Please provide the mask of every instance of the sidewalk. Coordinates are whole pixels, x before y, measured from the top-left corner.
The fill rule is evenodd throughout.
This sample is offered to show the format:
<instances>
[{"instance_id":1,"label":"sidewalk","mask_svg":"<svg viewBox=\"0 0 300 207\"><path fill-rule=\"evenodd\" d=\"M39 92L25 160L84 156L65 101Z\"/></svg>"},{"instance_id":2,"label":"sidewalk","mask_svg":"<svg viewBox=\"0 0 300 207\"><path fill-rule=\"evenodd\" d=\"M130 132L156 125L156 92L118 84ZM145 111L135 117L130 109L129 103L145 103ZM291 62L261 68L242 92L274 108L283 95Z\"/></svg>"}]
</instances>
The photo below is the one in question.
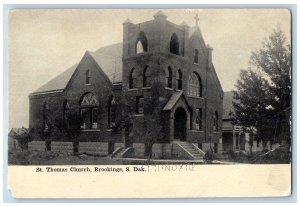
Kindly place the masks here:
<instances>
[{"instance_id":1,"label":"sidewalk","mask_svg":"<svg viewBox=\"0 0 300 207\"><path fill-rule=\"evenodd\" d=\"M150 163L148 163L148 159L136 158L112 158L117 161L122 161L125 165L125 163L127 164L131 163L134 164L207 164L209 163L205 163L203 159L199 160L175 160L157 159L152 159L151 158ZM226 161L222 161L214 160L211 164L244 164L242 163L230 162ZM129 163L126 163L127 162Z\"/></svg>"}]
</instances>

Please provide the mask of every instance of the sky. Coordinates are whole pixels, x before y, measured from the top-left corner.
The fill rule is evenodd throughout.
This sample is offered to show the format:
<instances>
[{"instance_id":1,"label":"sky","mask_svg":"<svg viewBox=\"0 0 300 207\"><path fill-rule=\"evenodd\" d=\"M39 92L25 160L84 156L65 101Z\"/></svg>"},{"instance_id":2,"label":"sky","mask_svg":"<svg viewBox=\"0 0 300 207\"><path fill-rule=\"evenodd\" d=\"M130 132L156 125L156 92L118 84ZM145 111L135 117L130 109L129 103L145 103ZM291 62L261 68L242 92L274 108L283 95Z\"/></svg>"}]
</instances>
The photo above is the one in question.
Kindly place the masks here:
<instances>
[{"instance_id":1,"label":"sky","mask_svg":"<svg viewBox=\"0 0 300 207\"><path fill-rule=\"evenodd\" d=\"M9 12L8 45L8 52L9 114L9 127L28 127L29 121L29 94L74 64L80 61L86 51L94 51L106 45L122 42L123 28L122 23L128 18L135 23L152 20L154 15L158 10L147 9L97 10L88 9L82 10L69 9L59 10L13 10ZM205 42L213 48L213 62L224 92L234 90L234 85L238 79L240 70L249 67L249 59L251 52L261 47L261 43L278 25L285 33L290 42L291 19L289 11L281 9L182 9L164 9L163 12L167 15L167 19L176 24L180 24L184 21L190 26L195 26L195 15L199 15L199 26Z\"/></svg>"}]
</instances>

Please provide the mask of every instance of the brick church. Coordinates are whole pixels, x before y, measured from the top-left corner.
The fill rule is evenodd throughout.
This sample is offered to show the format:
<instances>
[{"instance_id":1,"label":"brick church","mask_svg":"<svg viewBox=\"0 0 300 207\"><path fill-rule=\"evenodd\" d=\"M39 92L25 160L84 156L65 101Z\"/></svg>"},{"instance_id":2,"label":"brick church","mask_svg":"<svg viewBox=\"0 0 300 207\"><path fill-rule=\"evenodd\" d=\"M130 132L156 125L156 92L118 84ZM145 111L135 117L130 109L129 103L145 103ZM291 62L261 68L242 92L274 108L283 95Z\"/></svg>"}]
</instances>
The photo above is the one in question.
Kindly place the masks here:
<instances>
[{"instance_id":1,"label":"brick church","mask_svg":"<svg viewBox=\"0 0 300 207\"><path fill-rule=\"evenodd\" d=\"M212 48L205 43L198 25L198 17L196 17L196 26L189 26L184 22L178 25L168 21L166 16L163 12L159 11L152 20L140 23L134 23L128 19L123 24L123 42L98 49L93 52L87 51L80 61L29 95L30 103L30 126L33 130L35 141L42 140L39 130L47 130L58 117L64 120L68 111L78 112L82 119L81 132L78 138L79 144L79 151L84 151L83 146L98 147L95 151L101 154L112 154L123 157L129 156L142 157L151 153L155 157L184 157L197 160L210 147L217 152L221 152L222 128L222 114L223 92L212 61ZM51 127L51 141L60 143L73 142L62 135L55 127Z\"/></svg>"}]
</instances>

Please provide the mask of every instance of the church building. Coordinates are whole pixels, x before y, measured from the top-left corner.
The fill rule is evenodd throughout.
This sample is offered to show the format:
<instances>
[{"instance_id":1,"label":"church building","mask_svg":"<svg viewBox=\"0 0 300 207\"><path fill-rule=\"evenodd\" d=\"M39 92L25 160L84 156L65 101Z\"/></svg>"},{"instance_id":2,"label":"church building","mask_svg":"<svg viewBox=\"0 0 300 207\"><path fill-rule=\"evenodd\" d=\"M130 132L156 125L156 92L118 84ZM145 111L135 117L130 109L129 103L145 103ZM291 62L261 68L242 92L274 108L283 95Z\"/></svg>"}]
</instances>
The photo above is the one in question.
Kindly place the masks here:
<instances>
[{"instance_id":1,"label":"church building","mask_svg":"<svg viewBox=\"0 0 300 207\"><path fill-rule=\"evenodd\" d=\"M73 142L67 137L62 135L55 125L55 121L60 119L64 121L67 113L71 111L78 113L82 119L81 132L77 140L79 144L79 151L83 151L90 145L97 148L100 154L111 154L122 157L141 157L149 155L160 158L181 157L192 159L199 159L210 148L219 153L222 151L222 116L223 92L212 61L212 48L205 43L198 24L199 20L197 16L195 26L189 26L184 22L178 25L168 21L166 16L163 12L159 11L152 20L140 23L134 23L128 19L123 24L123 42L98 49L93 52L87 51L80 61L29 95L30 103L30 126L33 130L35 141L43 140L39 131L51 129L51 142Z\"/></svg>"}]
</instances>

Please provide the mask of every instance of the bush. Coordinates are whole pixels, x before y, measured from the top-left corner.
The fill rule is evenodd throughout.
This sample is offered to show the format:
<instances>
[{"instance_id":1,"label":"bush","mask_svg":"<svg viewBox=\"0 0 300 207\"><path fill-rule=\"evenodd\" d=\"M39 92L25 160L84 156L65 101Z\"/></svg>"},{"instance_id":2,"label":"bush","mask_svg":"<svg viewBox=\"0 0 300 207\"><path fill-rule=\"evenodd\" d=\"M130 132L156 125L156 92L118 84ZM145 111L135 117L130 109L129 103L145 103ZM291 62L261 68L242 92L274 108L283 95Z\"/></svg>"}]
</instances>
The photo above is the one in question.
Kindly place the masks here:
<instances>
[{"instance_id":1,"label":"bush","mask_svg":"<svg viewBox=\"0 0 300 207\"><path fill-rule=\"evenodd\" d=\"M17 133L13 134L13 138L17 140L18 143L22 150L27 150L28 148L28 143L32 140L31 131L24 128L22 128L22 132L18 134Z\"/></svg>"},{"instance_id":2,"label":"bush","mask_svg":"<svg viewBox=\"0 0 300 207\"><path fill-rule=\"evenodd\" d=\"M204 156L203 159L205 163L212 163L212 162L215 158L215 157L214 153L212 149L211 149L207 151Z\"/></svg>"}]
</instances>

